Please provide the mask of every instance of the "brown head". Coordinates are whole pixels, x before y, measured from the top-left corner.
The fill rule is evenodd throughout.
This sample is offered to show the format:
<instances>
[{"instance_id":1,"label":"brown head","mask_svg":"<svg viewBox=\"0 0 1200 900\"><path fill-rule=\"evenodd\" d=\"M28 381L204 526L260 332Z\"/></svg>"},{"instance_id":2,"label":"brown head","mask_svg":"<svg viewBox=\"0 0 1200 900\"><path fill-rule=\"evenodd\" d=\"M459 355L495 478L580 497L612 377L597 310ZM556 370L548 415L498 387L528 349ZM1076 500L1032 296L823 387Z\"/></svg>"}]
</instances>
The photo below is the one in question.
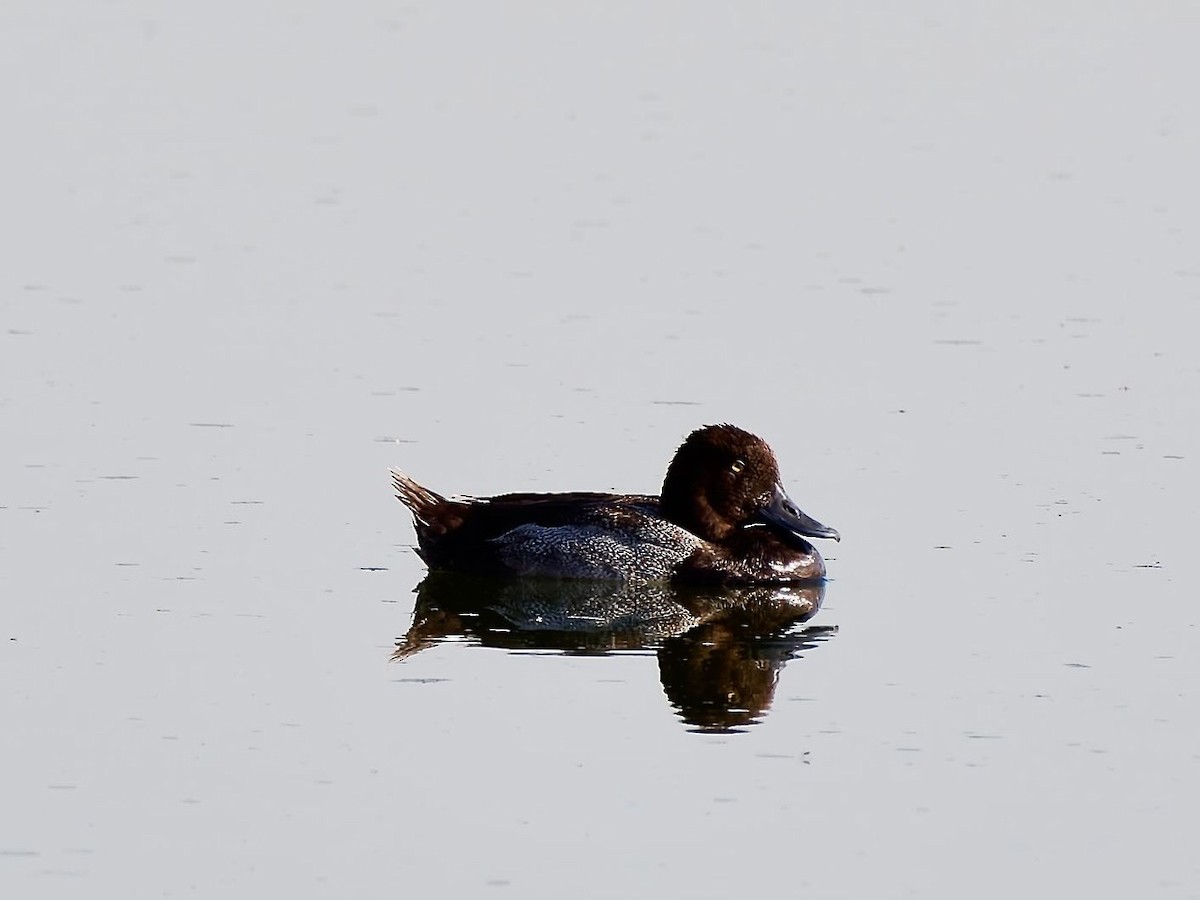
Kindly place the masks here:
<instances>
[{"instance_id":1,"label":"brown head","mask_svg":"<svg viewBox=\"0 0 1200 900\"><path fill-rule=\"evenodd\" d=\"M782 536L839 538L838 533L804 514L788 497L782 486L778 465L773 453L765 441L749 432L728 424L706 426L691 433L677 451L668 469L661 492L661 509L665 518L711 542L722 543L736 536L739 530L749 527L768 527Z\"/></svg>"}]
</instances>

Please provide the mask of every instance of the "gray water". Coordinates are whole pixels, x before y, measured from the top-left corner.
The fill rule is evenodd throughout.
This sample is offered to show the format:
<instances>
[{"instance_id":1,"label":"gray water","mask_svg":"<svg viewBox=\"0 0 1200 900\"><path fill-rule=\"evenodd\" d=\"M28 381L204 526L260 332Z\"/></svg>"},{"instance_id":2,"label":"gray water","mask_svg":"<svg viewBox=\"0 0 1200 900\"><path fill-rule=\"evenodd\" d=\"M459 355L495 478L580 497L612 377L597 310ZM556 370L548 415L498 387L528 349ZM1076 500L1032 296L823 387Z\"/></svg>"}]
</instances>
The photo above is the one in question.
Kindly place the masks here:
<instances>
[{"instance_id":1,"label":"gray water","mask_svg":"<svg viewBox=\"0 0 1200 900\"><path fill-rule=\"evenodd\" d=\"M1197 596L1200 213L1197 17L1191 6L1056 3L1033 5L660 5L18 4L0 12L4 138L0 347L0 894L6 897L724 896L732 892L827 897L1200 896ZM657 490L674 447L697 425L733 421L773 444L791 497L844 538L824 545L831 578L811 637L799 626L739 662L767 691L739 728L697 730L673 695L660 639L568 651L453 627L399 660L424 572L386 470L396 464L443 492Z\"/></svg>"}]
</instances>

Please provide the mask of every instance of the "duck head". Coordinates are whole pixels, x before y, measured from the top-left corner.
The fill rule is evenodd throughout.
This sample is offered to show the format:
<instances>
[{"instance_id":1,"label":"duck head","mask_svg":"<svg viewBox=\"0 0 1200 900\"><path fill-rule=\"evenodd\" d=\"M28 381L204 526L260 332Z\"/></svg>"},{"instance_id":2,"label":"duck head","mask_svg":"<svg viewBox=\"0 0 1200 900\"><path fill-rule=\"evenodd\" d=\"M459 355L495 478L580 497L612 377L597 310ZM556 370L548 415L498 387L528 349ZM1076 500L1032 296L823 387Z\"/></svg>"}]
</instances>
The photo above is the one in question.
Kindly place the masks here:
<instances>
[{"instance_id":1,"label":"duck head","mask_svg":"<svg viewBox=\"0 0 1200 900\"><path fill-rule=\"evenodd\" d=\"M742 529L766 527L793 543L808 537L841 539L837 531L822 524L806 514L788 497L782 485L776 458L766 442L745 430L726 424L705 426L691 433L677 451L668 469L661 492L661 510L666 518L708 541L720 543L730 540Z\"/></svg>"}]
</instances>

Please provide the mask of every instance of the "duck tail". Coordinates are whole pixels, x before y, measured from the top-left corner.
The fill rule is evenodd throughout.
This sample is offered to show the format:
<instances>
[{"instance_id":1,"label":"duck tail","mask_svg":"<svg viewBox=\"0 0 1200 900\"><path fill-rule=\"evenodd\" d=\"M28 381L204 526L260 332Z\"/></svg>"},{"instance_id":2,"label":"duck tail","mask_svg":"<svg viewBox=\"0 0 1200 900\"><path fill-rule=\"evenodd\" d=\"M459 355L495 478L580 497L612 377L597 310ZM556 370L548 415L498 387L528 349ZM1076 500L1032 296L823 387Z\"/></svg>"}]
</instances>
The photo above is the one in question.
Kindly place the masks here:
<instances>
[{"instance_id":1,"label":"duck tail","mask_svg":"<svg viewBox=\"0 0 1200 900\"><path fill-rule=\"evenodd\" d=\"M399 469L391 469L391 476L397 499L408 508L418 523L428 526L437 519L438 509L444 509L447 502L446 498L420 484Z\"/></svg>"}]
</instances>

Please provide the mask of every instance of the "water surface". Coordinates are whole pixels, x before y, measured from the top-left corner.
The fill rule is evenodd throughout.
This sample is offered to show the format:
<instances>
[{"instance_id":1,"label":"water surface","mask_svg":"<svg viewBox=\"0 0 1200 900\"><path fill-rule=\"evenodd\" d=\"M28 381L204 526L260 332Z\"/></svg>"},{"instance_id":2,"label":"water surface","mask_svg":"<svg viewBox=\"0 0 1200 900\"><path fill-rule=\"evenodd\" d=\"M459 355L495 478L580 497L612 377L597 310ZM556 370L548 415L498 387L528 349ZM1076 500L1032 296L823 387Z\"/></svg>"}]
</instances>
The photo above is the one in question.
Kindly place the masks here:
<instances>
[{"instance_id":1,"label":"water surface","mask_svg":"<svg viewBox=\"0 0 1200 900\"><path fill-rule=\"evenodd\" d=\"M1199 257L1195 26L1185 8L862 6L839 8L461 8L437 4L163 9L135 4L14 8L0 15L7 115L0 326L0 893L14 897L521 895L804 893L820 896L1196 896L1195 803L1199 787L1196 535ZM826 555L831 579L819 614L773 637L662 631L637 646L523 646L496 625L449 629L404 659L425 575L386 472L394 464L446 493L572 490L656 491L675 446L697 425L729 420L769 440L796 502L844 536ZM718 685L740 720L705 724Z\"/></svg>"}]
</instances>

